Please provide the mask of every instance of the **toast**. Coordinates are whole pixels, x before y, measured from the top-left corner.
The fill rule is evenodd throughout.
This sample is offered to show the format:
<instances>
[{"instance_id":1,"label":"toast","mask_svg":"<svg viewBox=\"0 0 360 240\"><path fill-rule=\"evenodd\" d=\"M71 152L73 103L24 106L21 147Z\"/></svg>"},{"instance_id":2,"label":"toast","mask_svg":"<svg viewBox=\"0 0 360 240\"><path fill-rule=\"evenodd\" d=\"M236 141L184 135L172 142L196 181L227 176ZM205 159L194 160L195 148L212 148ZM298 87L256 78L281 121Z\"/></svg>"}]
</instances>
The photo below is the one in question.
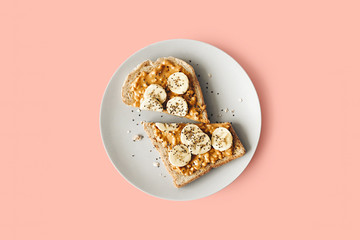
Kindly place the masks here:
<instances>
[{"instance_id":1,"label":"toast","mask_svg":"<svg viewBox=\"0 0 360 240\"><path fill-rule=\"evenodd\" d=\"M201 88L193 67L181 59L169 56L171 57L163 57L159 58L155 61L147 60L140 64L128 74L122 87L122 101L127 105L135 107L140 107L141 103L145 99L144 96L146 88L153 84L160 85L166 92L166 100L159 104L163 105L158 110L168 114L169 109L167 105L168 101L174 97L181 97L187 101L188 111L182 117L205 123L209 123L208 115ZM171 91L167 83L169 76L176 72L183 72L187 77L189 86L185 93L181 94L175 93Z\"/></svg>"},{"instance_id":2,"label":"toast","mask_svg":"<svg viewBox=\"0 0 360 240\"><path fill-rule=\"evenodd\" d=\"M147 122L143 122L144 128L148 136L160 154L162 160L167 170L172 177L174 185L178 188L182 187L197 179L201 176L209 172L212 168L216 168L244 155L245 153L245 149L230 123L224 123L206 124L202 123L198 124L193 124L200 127L208 135L218 127L226 127L230 132L232 136L232 144L231 149L226 150L217 160L209 162L206 166L202 167L202 166L191 174L187 176L182 170L186 171L192 168L188 166L184 166L183 169L173 166L169 160L169 152L173 147L174 145L178 144L182 140L177 140L182 129L189 124L185 123L177 124L179 127L176 131L165 133L170 137L162 138L162 131L159 130L155 123ZM220 153L216 150L212 149L208 152L211 160L211 154L215 155ZM205 154L195 155L197 156L192 155L192 160L188 164L194 164L194 159ZM161 139L173 139L173 140L166 143ZM172 137L175 136L175 141Z\"/></svg>"}]
</instances>

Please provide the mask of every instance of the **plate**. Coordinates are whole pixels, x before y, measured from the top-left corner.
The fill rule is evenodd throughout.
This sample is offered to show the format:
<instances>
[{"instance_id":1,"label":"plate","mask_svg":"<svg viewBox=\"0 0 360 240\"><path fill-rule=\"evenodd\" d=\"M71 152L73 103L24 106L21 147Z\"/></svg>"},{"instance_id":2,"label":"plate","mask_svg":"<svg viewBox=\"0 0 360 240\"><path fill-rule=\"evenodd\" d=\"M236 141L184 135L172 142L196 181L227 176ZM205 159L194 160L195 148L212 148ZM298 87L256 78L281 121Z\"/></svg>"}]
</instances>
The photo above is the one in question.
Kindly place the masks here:
<instances>
[{"instance_id":1,"label":"plate","mask_svg":"<svg viewBox=\"0 0 360 240\"><path fill-rule=\"evenodd\" d=\"M249 77L240 65L230 56L223 51L207 43L186 39L172 39L151 44L135 53L122 63L112 77L105 91L102 101L100 113L100 128L103 144L110 159L119 172L129 183L146 193L159 198L180 201L199 199L215 193L227 186L241 174L249 163L254 154L259 140L261 128L261 113L259 101L256 91ZM146 135L140 122L144 121L163 122L192 122L190 120L152 111L140 111L123 103L121 99L121 88L127 74L139 64L148 59L154 60L166 56L173 56L184 60L193 66L198 77L203 93L209 116L211 122L231 122L235 130L247 151L245 155L211 171L188 185L179 189L174 186L171 177L166 170L157 152ZM144 139L135 143L132 138L138 134L143 135ZM160 163L160 167L154 166L154 162Z\"/></svg>"}]
</instances>

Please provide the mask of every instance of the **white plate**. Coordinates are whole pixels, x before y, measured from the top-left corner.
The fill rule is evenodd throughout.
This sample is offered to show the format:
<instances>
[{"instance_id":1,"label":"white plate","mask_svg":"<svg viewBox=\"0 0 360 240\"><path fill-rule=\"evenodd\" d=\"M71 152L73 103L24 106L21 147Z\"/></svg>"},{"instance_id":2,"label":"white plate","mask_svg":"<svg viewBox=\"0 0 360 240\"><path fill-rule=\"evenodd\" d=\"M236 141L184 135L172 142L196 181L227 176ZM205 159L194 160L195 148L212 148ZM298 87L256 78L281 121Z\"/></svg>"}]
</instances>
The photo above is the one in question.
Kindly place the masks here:
<instances>
[{"instance_id":1,"label":"white plate","mask_svg":"<svg viewBox=\"0 0 360 240\"><path fill-rule=\"evenodd\" d=\"M116 71L109 82L103 97L100 114L100 127L102 139L106 150L109 157L122 176L139 189L153 196L171 200L190 200L197 199L211 195L224 188L236 179L243 171L251 160L257 146L260 135L261 125L261 112L257 93L249 77L239 64L231 57L220 49L203 42L184 39L173 39L152 44L140 50L127 59ZM139 121L178 122L190 122L185 119L156 112L146 111L138 112L136 108L130 107L124 104L121 99L121 88L127 74L140 63L148 59L154 60L164 56L173 56L184 60L193 66L198 77L204 96L211 122L232 122L234 128L247 151L244 156L211 171L197 180L182 188L178 189L173 185L171 176L167 172L156 151L147 137ZM144 135L144 139L138 142L133 142L132 138L136 134ZM160 162L159 168L153 166L153 162ZM220 111L225 108L229 108L229 112Z\"/></svg>"}]
</instances>

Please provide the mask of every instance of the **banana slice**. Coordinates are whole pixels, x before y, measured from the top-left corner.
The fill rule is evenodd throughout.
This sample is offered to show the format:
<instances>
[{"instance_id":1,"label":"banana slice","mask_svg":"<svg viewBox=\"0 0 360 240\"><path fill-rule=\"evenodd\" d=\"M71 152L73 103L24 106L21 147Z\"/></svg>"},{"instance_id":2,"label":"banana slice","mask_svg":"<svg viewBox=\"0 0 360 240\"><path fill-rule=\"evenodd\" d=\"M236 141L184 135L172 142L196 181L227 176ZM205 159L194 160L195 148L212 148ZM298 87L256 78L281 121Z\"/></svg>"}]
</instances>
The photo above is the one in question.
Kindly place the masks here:
<instances>
[{"instance_id":1,"label":"banana slice","mask_svg":"<svg viewBox=\"0 0 360 240\"><path fill-rule=\"evenodd\" d=\"M211 150L211 142L210 138L207 134L203 133L198 133L194 135L194 137L189 145L189 149L191 153L191 154L196 155L205 153Z\"/></svg>"},{"instance_id":2,"label":"banana slice","mask_svg":"<svg viewBox=\"0 0 360 240\"><path fill-rule=\"evenodd\" d=\"M177 94L183 94L188 90L189 86L189 82L188 78L184 73L180 72L177 72L172 74L168 77L167 84L168 86L171 91Z\"/></svg>"},{"instance_id":3,"label":"banana slice","mask_svg":"<svg viewBox=\"0 0 360 240\"><path fill-rule=\"evenodd\" d=\"M173 97L167 102L166 106L168 113L173 115L180 116L184 116L186 115L188 111L188 107L187 103L185 99L181 97Z\"/></svg>"},{"instance_id":4,"label":"banana slice","mask_svg":"<svg viewBox=\"0 0 360 240\"><path fill-rule=\"evenodd\" d=\"M140 109L143 110L149 110L162 112L163 108L162 105L157 99L153 98L146 98L141 102L140 107Z\"/></svg>"},{"instance_id":5,"label":"banana slice","mask_svg":"<svg viewBox=\"0 0 360 240\"><path fill-rule=\"evenodd\" d=\"M215 129L212 135L211 143L214 149L221 151L224 151L228 149L232 146L233 141L233 137L229 130L223 127L218 127L220 128Z\"/></svg>"},{"instance_id":6,"label":"banana slice","mask_svg":"<svg viewBox=\"0 0 360 240\"><path fill-rule=\"evenodd\" d=\"M160 130L165 132L170 131L175 131L179 126L179 124L173 123L155 123L156 127Z\"/></svg>"},{"instance_id":7,"label":"banana slice","mask_svg":"<svg viewBox=\"0 0 360 240\"><path fill-rule=\"evenodd\" d=\"M146 89L144 93L144 98L154 98L158 100L161 103L165 102L167 95L165 89L161 86L157 84L150 84Z\"/></svg>"},{"instance_id":8,"label":"banana slice","mask_svg":"<svg viewBox=\"0 0 360 240\"><path fill-rule=\"evenodd\" d=\"M181 144L174 146L172 150L170 150L169 155L169 160L171 164L175 166L180 167L187 165L190 162L191 158L191 154L187 146L183 145L184 144Z\"/></svg>"},{"instance_id":9,"label":"banana slice","mask_svg":"<svg viewBox=\"0 0 360 240\"><path fill-rule=\"evenodd\" d=\"M180 137L182 143L186 145L188 145L192 143L192 139L195 138L195 134L196 135L204 132L196 125L192 124L188 124L182 129Z\"/></svg>"}]
</instances>

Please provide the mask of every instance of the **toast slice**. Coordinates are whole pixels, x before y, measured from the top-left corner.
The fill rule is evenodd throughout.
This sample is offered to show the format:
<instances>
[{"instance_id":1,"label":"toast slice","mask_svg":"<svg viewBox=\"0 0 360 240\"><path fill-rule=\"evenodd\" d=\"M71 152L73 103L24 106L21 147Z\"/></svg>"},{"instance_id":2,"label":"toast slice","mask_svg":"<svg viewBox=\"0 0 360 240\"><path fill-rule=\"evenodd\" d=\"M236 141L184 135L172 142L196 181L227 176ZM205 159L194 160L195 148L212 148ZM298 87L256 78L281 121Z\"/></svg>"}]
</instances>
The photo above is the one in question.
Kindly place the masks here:
<instances>
[{"instance_id":1,"label":"toast slice","mask_svg":"<svg viewBox=\"0 0 360 240\"><path fill-rule=\"evenodd\" d=\"M210 160L214 156L219 156L217 160L209 162L206 166L199 165L202 166L190 174L185 174L192 167L185 166L180 168L172 165L169 159L169 152L173 147L181 142L180 135L183 128L189 124L185 123L177 124L178 128L173 131L161 131L156 125L156 123L147 122L143 122L144 129L154 145L160 154L162 160L167 170L170 174L172 176L174 185L178 188L182 187L197 179L201 176L209 172L212 168L216 168L244 155L246 151L230 123L226 123L204 124L205 123L195 124L205 133L211 137L212 132L219 127L224 127L228 129L232 135L233 139L231 148L222 152L216 150L212 147L210 151L204 154L192 155L192 160L187 164L194 167L194 161L199 157L205 160L205 154L209 154Z\"/></svg>"},{"instance_id":2,"label":"toast slice","mask_svg":"<svg viewBox=\"0 0 360 240\"><path fill-rule=\"evenodd\" d=\"M162 104L163 110L158 110L168 114L167 107L167 102L174 97L181 97L186 100L188 107L188 111L182 117L205 123L209 123L207 111L200 85L192 66L180 59L171 56L169 57L163 57L159 58L154 62L147 60L140 64L128 74L122 87L122 101L129 106L140 107L141 103L145 99L144 94L147 87L152 84L160 85L166 92L166 100ZM187 76L189 84L188 90L182 94L178 94L171 91L167 83L168 81L168 77L175 72L182 72Z\"/></svg>"}]
</instances>

